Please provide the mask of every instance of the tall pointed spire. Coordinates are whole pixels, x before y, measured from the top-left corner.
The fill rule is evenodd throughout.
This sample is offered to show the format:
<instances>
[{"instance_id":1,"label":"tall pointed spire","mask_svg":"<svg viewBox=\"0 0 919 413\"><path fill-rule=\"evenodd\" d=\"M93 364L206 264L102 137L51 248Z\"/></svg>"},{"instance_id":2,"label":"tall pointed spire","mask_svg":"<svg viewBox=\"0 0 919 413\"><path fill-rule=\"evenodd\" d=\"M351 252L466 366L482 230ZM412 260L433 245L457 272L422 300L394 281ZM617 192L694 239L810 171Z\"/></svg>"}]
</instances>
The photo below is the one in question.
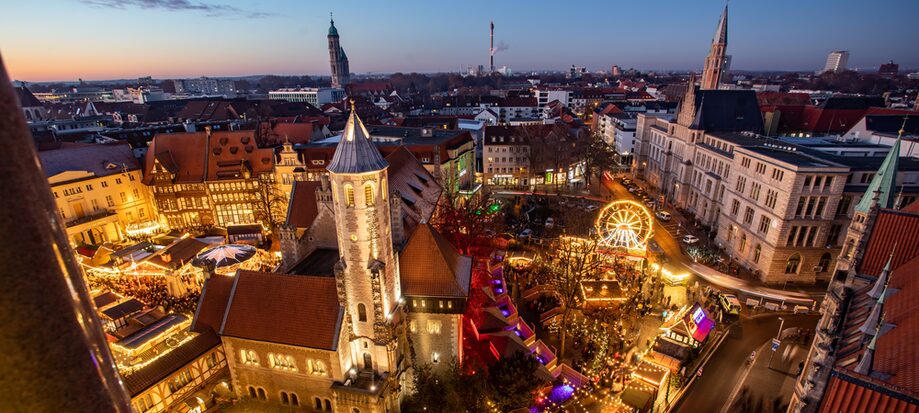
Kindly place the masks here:
<instances>
[{"instance_id":1,"label":"tall pointed spire","mask_svg":"<svg viewBox=\"0 0 919 413\"><path fill-rule=\"evenodd\" d=\"M878 324L875 329L873 336L868 345L862 357L859 361L855 368L855 372L864 375L869 376L873 367L873 362L874 352L876 348L877 340L880 335L881 324Z\"/></svg>"},{"instance_id":2,"label":"tall pointed spire","mask_svg":"<svg viewBox=\"0 0 919 413\"><path fill-rule=\"evenodd\" d=\"M878 171L871 181L865 193L859 202L855 207L856 212L868 213L877 197L877 204L879 208L893 208L896 194L896 176L898 168L902 134L903 136L907 117L904 119L904 125L900 130L897 138L881 165Z\"/></svg>"},{"instance_id":3,"label":"tall pointed spire","mask_svg":"<svg viewBox=\"0 0 919 413\"><path fill-rule=\"evenodd\" d=\"M331 161L327 169L332 173L347 174L362 173L382 170L389 165L371 141L371 136L357 114L352 99L350 115Z\"/></svg>"},{"instance_id":4,"label":"tall pointed spire","mask_svg":"<svg viewBox=\"0 0 919 413\"><path fill-rule=\"evenodd\" d=\"M713 44L727 44L727 40L728 8L727 3L724 8L723 12L720 18L715 34L713 38Z\"/></svg>"},{"instance_id":5,"label":"tall pointed spire","mask_svg":"<svg viewBox=\"0 0 919 413\"><path fill-rule=\"evenodd\" d=\"M701 89L706 90L718 89L721 82L726 63L726 59L728 20L728 6L726 5L720 17L712 42L710 52L706 58L701 85Z\"/></svg>"},{"instance_id":6,"label":"tall pointed spire","mask_svg":"<svg viewBox=\"0 0 919 413\"><path fill-rule=\"evenodd\" d=\"M328 32L328 36L339 36L337 29L334 24L334 20L332 14L332 12L330 12L330 27Z\"/></svg>"}]
</instances>

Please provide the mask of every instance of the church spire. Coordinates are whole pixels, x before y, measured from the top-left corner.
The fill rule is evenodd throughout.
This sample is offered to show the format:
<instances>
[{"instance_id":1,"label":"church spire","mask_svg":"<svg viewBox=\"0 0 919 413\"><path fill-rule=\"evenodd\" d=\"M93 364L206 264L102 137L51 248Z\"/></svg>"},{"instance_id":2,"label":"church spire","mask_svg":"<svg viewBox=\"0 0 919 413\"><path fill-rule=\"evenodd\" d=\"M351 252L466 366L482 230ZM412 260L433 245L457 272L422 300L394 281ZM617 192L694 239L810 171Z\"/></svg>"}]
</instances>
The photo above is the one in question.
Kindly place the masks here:
<instances>
[{"instance_id":1,"label":"church spire","mask_svg":"<svg viewBox=\"0 0 919 413\"><path fill-rule=\"evenodd\" d=\"M701 85L701 89L718 89L721 82L723 73L725 69L726 59L728 20L728 6L726 5L720 17L712 42L710 52L706 58Z\"/></svg>"},{"instance_id":2,"label":"church spire","mask_svg":"<svg viewBox=\"0 0 919 413\"><path fill-rule=\"evenodd\" d=\"M871 181L865 193L859 202L855 207L856 212L868 213L876 199L879 208L893 208L896 194L896 176L898 168L900 148L902 136L905 132L906 116L903 125L900 130L897 138L881 165L878 171Z\"/></svg>"},{"instance_id":3,"label":"church spire","mask_svg":"<svg viewBox=\"0 0 919 413\"><path fill-rule=\"evenodd\" d=\"M728 12L728 5L726 4L723 11L716 29L715 35L713 38L713 44L727 44L727 34Z\"/></svg>"},{"instance_id":4,"label":"church spire","mask_svg":"<svg viewBox=\"0 0 919 413\"><path fill-rule=\"evenodd\" d=\"M889 279L890 267L892 262L893 254L893 250L878 279L876 281L873 287L868 294L872 299L878 300L882 297L886 290Z\"/></svg>"}]
</instances>

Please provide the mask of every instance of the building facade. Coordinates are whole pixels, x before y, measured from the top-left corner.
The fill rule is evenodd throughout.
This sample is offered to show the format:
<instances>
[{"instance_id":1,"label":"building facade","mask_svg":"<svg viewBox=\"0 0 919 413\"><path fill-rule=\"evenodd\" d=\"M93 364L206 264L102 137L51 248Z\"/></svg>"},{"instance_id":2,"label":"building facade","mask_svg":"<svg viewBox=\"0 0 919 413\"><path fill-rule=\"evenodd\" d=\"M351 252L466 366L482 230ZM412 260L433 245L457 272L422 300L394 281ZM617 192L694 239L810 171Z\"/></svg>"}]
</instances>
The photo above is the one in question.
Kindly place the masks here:
<instances>
[{"instance_id":1,"label":"building facade","mask_svg":"<svg viewBox=\"0 0 919 413\"><path fill-rule=\"evenodd\" d=\"M844 72L847 68L847 63L849 56L849 51L833 51L828 54L825 66L822 73L829 72Z\"/></svg>"},{"instance_id":2,"label":"building facade","mask_svg":"<svg viewBox=\"0 0 919 413\"><path fill-rule=\"evenodd\" d=\"M38 152L70 240L75 245L97 245L106 242L118 242L127 236L126 229L129 225L158 220L150 188L143 184L142 169L128 144L92 145L69 146L54 150Z\"/></svg>"},{"instance_id":3,"label":"building facade","mask_svg":"<svg viewBox=\"0 0 919 413\"><path fill-rule=\"evenodd\" d=\"M282 88L284 89L273 90L268 92L268 96L270 100L285 100L291 102L305 102L317 107L327 103L339 102L345 98L345 91L341 88Z\"/></svg>"}]
</instances>

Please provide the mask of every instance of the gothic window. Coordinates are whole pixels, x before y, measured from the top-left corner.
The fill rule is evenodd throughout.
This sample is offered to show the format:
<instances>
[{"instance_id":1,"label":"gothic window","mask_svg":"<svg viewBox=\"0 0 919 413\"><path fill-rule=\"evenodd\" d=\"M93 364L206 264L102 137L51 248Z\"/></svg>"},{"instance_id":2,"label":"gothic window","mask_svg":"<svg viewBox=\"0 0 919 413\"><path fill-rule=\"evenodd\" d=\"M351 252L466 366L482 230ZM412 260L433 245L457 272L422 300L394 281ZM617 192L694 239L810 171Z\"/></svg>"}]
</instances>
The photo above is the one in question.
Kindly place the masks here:
<instances>
[{"instance_id":1,"label":"gothic window","mask_svg":"<svg viewBox=\"0 0 919 413\"><path fill-rule=\"evenodd\" d=\"M741 237L739 247L739 252L742 253L745 251L745 248L747 240L746 234L744 232Z\"/></svg>"},{"instance_id":2,"label":"gothic window","mask_svg":"<svg viewBox=\"0 0 919 413\"><path fill-rule=\"evenodd\" d=\"M366 322L367 320L366 307L363 303L359 303L358 306L358 317L360 322Z\"/></svg>"},{"instance_id":3,"label":"gothic window","mask_svg":"<svg viewBox=\"0 0 919 413\"><path fill-rule=\"evenodd\" d=\"M786 263L785 274L795 274L798 272L801 262L801 254L796 253L789 257Z\"/></svg>"},{"instance_id":4,"label":"gothic window","mask_svg":"<svg viewBox=\"0 0 919 413\"><path fill-rule=\"evenodd\" d=\"M354 207L355 203L353 186L349 185L345 185L344 187L345 197L346 206L349 207Z\"/></svg>"},{"instance_id":5,"label":"gothic window","mask_svg":"<svg viewBox=\"0 0 919 413\"><path fill-rule=\"evenodd\" d=\"M818 263L819 268L817 272L819 273L826 272L829 266L831 259L831 254L829 253L824 253L821 257Z\"/></svg>"},{"instance_id":6,"label":"gothic window","mask_svg":"<svg viewBox=\"0 0 919 413\"><path fill-rule=\"evenodd\" d=\"M762 249L760 244L757 244L757 245L754 250L753 263L758 263L760 259L761 255L761 251Z\"/></svg>"},{"instance_id":7,"label":"gothic window","mask_svg":"<svg viewBox=\"0 0 919 413\"><path fill-rule=\"evenodd\" d=\"M844 256L846 259L850 259L852 256L854 248L854 239L849 239L846 243L845 251Z\"/></svg>"},{"instance_id":8,"label":"gothic window","mask_svg":"<svg viewBox=\"0 0 919 413\"><path fill-rule=\"evenodd\" d=\"M365 206L374 206L374 198L373 183L365 183L364 188Z\"/></svg>"}]
</instances>

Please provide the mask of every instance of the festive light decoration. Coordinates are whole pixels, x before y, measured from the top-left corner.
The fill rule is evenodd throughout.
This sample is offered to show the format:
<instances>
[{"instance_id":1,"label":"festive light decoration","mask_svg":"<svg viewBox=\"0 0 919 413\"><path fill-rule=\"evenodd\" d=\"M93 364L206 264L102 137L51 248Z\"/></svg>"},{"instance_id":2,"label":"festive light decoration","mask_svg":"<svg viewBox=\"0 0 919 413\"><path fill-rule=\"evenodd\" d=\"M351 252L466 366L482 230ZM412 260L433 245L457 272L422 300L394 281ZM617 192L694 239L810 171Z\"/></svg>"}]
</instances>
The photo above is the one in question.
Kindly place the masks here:
<instances>
[{"instance_id":1,"label":"festive light decoration","mask_svg":"<svg viewBox=\"0 0 919 413\"><path fill-rule=\"evenodd\" d=\"M596 221L595 226L599 240L601 246L616 252L625 253L624 255L645 256L647 248L647 241L652 235L652 218L650 212L638 202L624 200L612 202L602 209Z\"/></svg>"},{"instance_id":2,"label":"festive light decoration","mask_svg":"<svg viewBox=\"0 0 919 413\"><path fill-rule=\"evenodd\" d=\"M156 221L147 221L143 222L130 224L125 227L125 231L128 236L134 238L149 237L157 233L161 228L161 224Z\"/></svg>"}]
</instances>

